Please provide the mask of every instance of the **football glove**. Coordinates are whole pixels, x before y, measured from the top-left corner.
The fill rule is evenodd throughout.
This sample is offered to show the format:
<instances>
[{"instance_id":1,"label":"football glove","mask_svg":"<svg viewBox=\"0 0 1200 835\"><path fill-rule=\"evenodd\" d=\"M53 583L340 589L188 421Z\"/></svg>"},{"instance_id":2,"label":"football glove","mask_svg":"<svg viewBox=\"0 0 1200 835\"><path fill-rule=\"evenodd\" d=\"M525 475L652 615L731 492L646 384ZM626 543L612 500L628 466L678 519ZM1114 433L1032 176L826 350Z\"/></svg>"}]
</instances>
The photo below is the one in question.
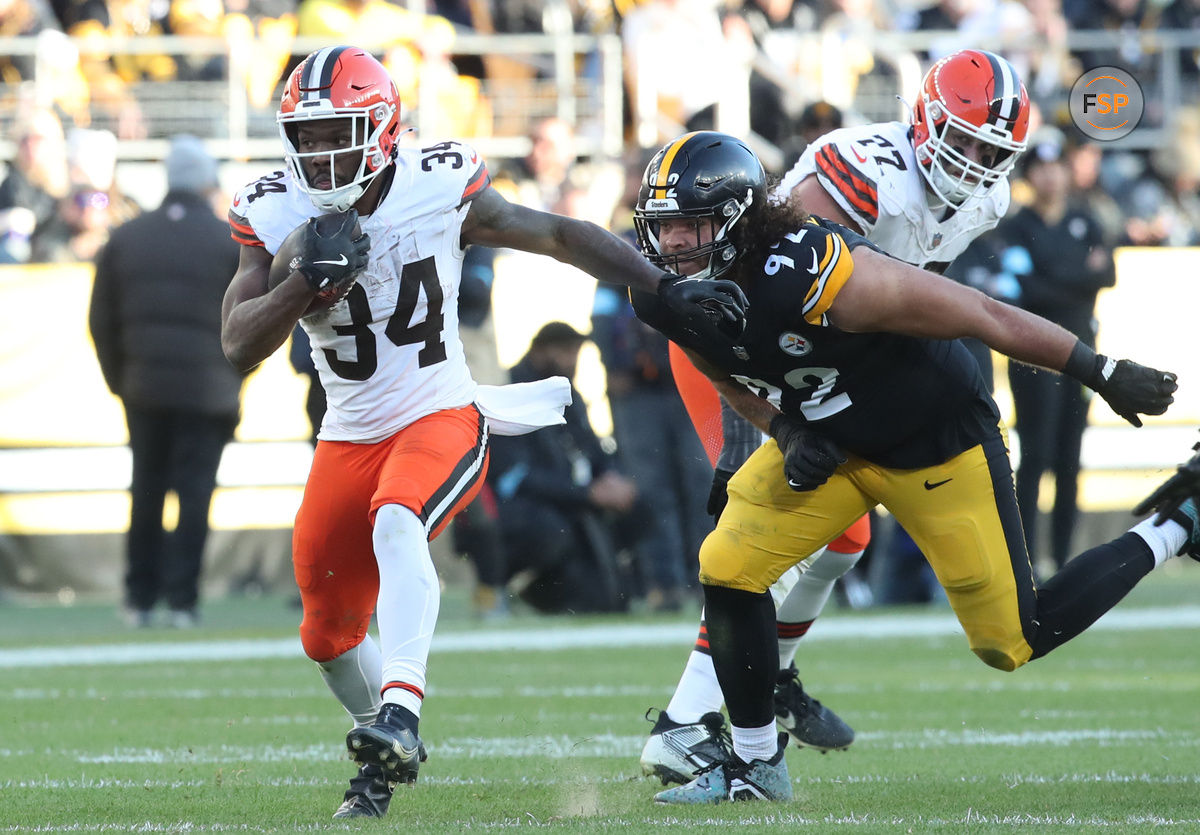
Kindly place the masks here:
<instances>
[{"instance_id":1,"label":"football glove","mask_svg":"<svg viewBox=\"0 0 1200 835\"><path fill-rule=\"evenodd\" d=\"M834 442L806 428L802 422L781 413L773 418L769 426L769 434L777 443L784 457L784 473L790 488L798 492L811 491L825 483L838 467L847 460L845 454Z\"/></svg>"},{"instance_id":2,"label":"football glove","mask_svg":"<svg viewBox=\"0 0 1200 835\"><path fill-rule=\"evenodd\" d=\"M1174 514L1183 502L1190 498L1200 499L1200 442L1191 447L1196 452L1189 461L1178 466L1176 472L1133 509L1133 514L1140 516L1156 510L1154 523L1159 526Z\"/></svg>"},{"instance_id":3,"label":"football glove","mask_svg":"<svg viewBox=\"0 0 1200 835\"><path fill-rule=\"evenodd\" d=\"M716 524L728 501L727 485L729 480L733 475L733 471L718 468L715 470L706 506L706 511Z\"/></svg>"},{"instance_id":4,"label":"football glove","mask_svg":"<svg viewBox=\"0 0 1200 835\"><path fill-rule=\"evenodd\" d=\"M1129 360L1115 360L1094 352L1081 342L1077 342L1063 372L1076 378L1099 394L1117 414L1136 427L1143 426L1138 414L1162 415L1174 401L1173 395L1177 388L1177 375L1141 365Z\"/></svg>"},{"instance_id":5,"label":"football glove","mask_svg":"<svg viewBox=\"0 0 1200 835\"><path fill-rule=\"evenodd\" d=\"M693 279L666 272L657 287L657 294L663 302L678 318L688 332L702 338L733 342L739 339L745 327L745 313L749 304L741 288L733 281L721 279Z\"/></svg>"},{"instance_id":6,"label":"football glove","mask_svg":"<svg viewBox=\"0 0 1200 835\"><path fill-rule=\"evenodd\" d=\"M329 217L311 218L307 221L301 256L289 265L294 270L302 273L313 290L323 297L335 297L348 291L358 277L367 266L370 246L369 236L360 230L355 237L358 220L356 209L345 212L340 224L331 223Z\"/></svg>"}]
</instances>

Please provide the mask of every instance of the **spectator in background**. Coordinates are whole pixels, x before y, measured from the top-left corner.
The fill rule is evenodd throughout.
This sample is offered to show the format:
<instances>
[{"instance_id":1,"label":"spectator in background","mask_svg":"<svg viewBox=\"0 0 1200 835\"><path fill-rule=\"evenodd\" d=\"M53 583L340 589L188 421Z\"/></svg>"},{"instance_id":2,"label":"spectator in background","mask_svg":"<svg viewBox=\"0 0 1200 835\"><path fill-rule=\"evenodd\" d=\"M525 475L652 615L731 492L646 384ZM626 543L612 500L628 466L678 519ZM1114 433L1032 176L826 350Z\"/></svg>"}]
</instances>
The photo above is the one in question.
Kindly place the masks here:
<instances>
[{"instance_id":1,"label":"spectator in background","mask_svg":"<svg viewBox=\"0 0 1200 835\"><path fill-rule=\"evenodd\" d=\"M530 207L591 221L605 227L609 226L624 185L624 177L621 166L600 161L582 160L577 155L575 127L560 117L546 117L535 120L528 134L531 149L524 157L516 160L496 174L497 186L513 201Z\"/></svg>"},{"instance_id":2,"label":"spectator in background","mask_svg":"<svg viewBox=\"0 0 1200 835\"><path fill-rule=\"evenodd\" d=\"M227 0L222 32L230 43L230 54L241 55L241 69L250 104L255 110L271 107L275 89L288 72L292 44L297 32L296 4L291 0Z\"/></svg>"},{"instance_id":3,"label":"spectator in background","mask_svg":"<svg viewBox=\"0 0 1200 835\"><path fill-rule=\"evenodd\" d=\"M106 383L124 405L132 455L131 512L127 546L125 614L130 626L150 626L155 605L164 600L169 610L169 624L182 629L196 624L203 551L209 530L209 508L222 453L237 424L242 377L226 360L220 344L222 298L238 263L238 248L208 202L217 184L217 164L195 137L179 136L172 140L166 162L168 192L160 207L119 227L98 257L88 322ZM178 495L178 523L171 534L163 529L163 502L169 489Z\"/></svg>"},{"instance_id":4,"label":"spectator in background","mask_svg":"<svg viewBox=\"0 0 1200 835\"><path fill-rule=\"evenodd\" d=\"M638 548L640 574L646 586L646 606L651 611L678 611L687 600L697 597L698 546L712 529L712 521L705 511L712 473L706 453L690 420L674 382L668 357L668 339L636 318L626 290L602 283L596 289L592 319L593 337L599 347L607 378L607 392L619 460L636 485L641 504L650 512L650 526Z\"/></svg>"},{"instance_id":5,"label":"spectator in background","mask_svg":"<svg viewBox=\"0 0 1200 835\"><path fill-rule=\"evenodd\" d=\"M808 145L830 132L844 127L844 116L840 109L826 101L819 100L806 105L797 118L791 136L785 140L781 148L784 157L782 169L783 173L792 169Z\"/></svg>"},{"instance_id":6,"label":"spectator in background","mask_svg":"<svg viewBox=\"0 0 1200 835\"><path fill-rule=\"evenodd\" d=\"M18 122L15 130L16 154L0 187L0 227L3 231L3 249L8 263L29 261L31 254L31 240L50 224L57 212L59 202L68 192L68 180L64 133L58 117L50 108L39 108L33 110Z\"/></svg>"},{"instance_id":7,"label":"spectator in background","mask_svg":"<svg viewBox=\"0 0 1200 835\"><path fill-rule=\"evenodd\" d=\"M183 37L212 38L222 37L224 30L225 8L223 0L171 0L167 22L171 35ZM220 81L228 76L228 60L225 54L195 54L183 53L175 58L176 63L175 78L181 81Z\"/></svg>"},{"instance_id":8,"label":"spectator in background","mask_svg":"<svg viewBox=\"0 0 1200 835\"><path fill-rule=\"evenodd\" d=\"M42 0L0 0L0 37L33 37L44 31L59 29L59 24L51 8ZM33 56L0 55L0 81L7 85L15 85L24 80L28 81L34 78L36 61Z\"/></svg>"},{"instance_id":9,"label":"spectator in background","mask_svg":"<svg viewBox=\"0 0 1200 835\"><path fill-rule=\"evenodd\" d=\"M701 124L713 124L712 114L730 80L746 72L754 47L744 26L734 38L727 38L715 0L650 0L627 10L621 25L627 91L636 116L642 99L654 97L650 105L672 125L693 124L692 120L699 119ZM669 128L664 134L673 135L678 131Z\"/></svg>"},{"instance_id":10,"label":"spectator in background","mask_svg":"<svg viewBox=\"0 0 1200 835\"><path fill-rule=\"evenodd\" d=\"M542 612L616 611L628 605L617 561L618 550L632 546L650 523L633 482L618 471L613 456L605 452L591 426L586 408L577 391L572 390L572 402L565 410L566 423L519 436L492 436L492 458L487 478L499 502L499 521L508 562L506 575L525 602ZM588 338L564 322L549 322L536 333L525 356L510 371L511 382L520 383L556 376L574 377L580 348Z\"/></svg>"},{"instance_id":11,"label":"spectator in background","mask_svg":"<svg viewBox=\"0 0 1200 835\"><path fill-rule=\"evenodd\" d=\"M1032 202L1004 221L999 231L1007 246L1003 260L1020 281L1020 306L1069 330L1086 346L1095 347L1097 328L1094 314L1097 292L1116 283L1112 252L1105 243L1103 229L1086 204L1074 200L1063 137L1056 129L1044 128L1031 141L1024 174L1032 188ZM1090 398L1077 381L1027 364L1009 362L1008 371L1015 411L1015 428L1020 441L1020 456L1015 476L1017 502L1031 553L1038 553L1039 486L1044 472L1054 473L1055 497L1052 511L1049 554L1057 570L1072 555L1071 542L1078 516L1077 493L1081 448Z\"/></svg>"},{"instance_id":12,"label":"spectator in background","mask_svg":"<svg viewBox=\"0 0 1200 835\"><path fill-rule=\"evenodd\" d=\"M1110 193L1101 185L1101 172L1104 153L1100 143L1096 142L1066 143L1066 158L1071 174L1071 191L1077 200L1088 205L1103 229L1105 242L1113 246L1121 236L1125 219L1124 212Z\"/></svg>"},{"instance_id":13,"label":"spectator in background","mask_svg":"<svg viewBox=\"0 0 1200 835\"><path fill-rule=\"evenodd\" d=\"M91 130L75 128L67 135L66 152L69 192L59 203L57 215L39 231L33 243L32 260L48 262L63 262L92 261L107 240L111 229L139 213L139 206L121 193L115 184L117 138L108 130Z\"/></svg>"}]
</instances>

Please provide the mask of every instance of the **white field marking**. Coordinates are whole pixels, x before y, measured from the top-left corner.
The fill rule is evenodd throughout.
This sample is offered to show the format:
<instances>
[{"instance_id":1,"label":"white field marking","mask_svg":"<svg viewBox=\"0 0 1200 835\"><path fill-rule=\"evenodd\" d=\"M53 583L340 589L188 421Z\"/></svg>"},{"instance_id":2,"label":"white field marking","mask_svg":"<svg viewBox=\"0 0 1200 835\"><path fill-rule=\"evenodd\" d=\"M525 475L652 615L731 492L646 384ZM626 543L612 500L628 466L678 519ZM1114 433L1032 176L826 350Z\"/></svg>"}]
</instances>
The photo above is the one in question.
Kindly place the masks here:
<instances>
[{"instance_id":1,"label":"white field marking","mask_svg":"<svg viewBox=\"0 0 1200 835\"><path fill-rule=\"evenodd\" d=\"M90 646L40 647L0 650L0 668L18 668L207 661L253 660L302 657L303 653L298 638L263 640L131 643ZM571 649L679 645L695 641L697 626L689 624L613 624L574 627L557 625L517 630L478 630L434 634L431 653L527 651L547 651ZM950 613L914 614L864 615L820 619L804 640L808 641L963 636L958 620ZM1094 630L1117 630L1176 629L1200 626L1200 606L1112 610L1090 628Z\"/></svg>"},{"instance_id":2,"label":"white field marking","mask_svg":"<svg viewBox=\"0 0 1200 835\"><path fill-rule=\"evenodd\" d=\"M1200 738L1157 730L1089 730L993 734L981 732L950 732L932 731L908 733L868 732L858 735L859 744L895 750L995 746L1012 748L1079 745L1107 746L1152 741L1162 748L1194 748L1200 745ZM452 737L428 744L430 754L449 759L512 758L561 759L630 758L637 756L645 742L645 736L604 734L575 738L564 735L529 734L517 737ZM65 752L68 757L82 764L144 764L165 765L228 764L255 762L324 762L345 760L345 749L329 745L290 746L286 745L256 746L221 745L184 748L116 748L101 752ZM39 752L17 749L0 749L0 760L24 758Z\"/></svg>"},{"instance_id":3,"label":"white field marking","mask_svg":"<svg viewBox=\"0 0 1200 835\"><path fill-rule=\"evenodd\" d=\"M1094 817L1031 815L983 815L969 811L959 818L880 816L868 813L818 817L789 813L761 814L750 815L739 808L737 818L690 819L658 816L648 817L604 816L601 820L606 829L624 829L631 832L660 831L667 828L683 830L704 830L755 827L808 826L812 827L851 826L906 828L914 831L938 828L961 832L964 825L1004 826L1027 831L1031 826L1073 828L1083 831L1094 829L1110 829L1121 831L1129 827L1174 827L1187 830L1200 824L1200 820L1138 815L1109 819ZM194 824L190 822L160 823L147 821L139 824L97 822L32 826L12 825L0 828L0 832L23 833L109 833L280 832L280 827L231 823ZM528 814L517 818L505 818L493 821L457 821L456 828L463 831L489 831L515 829L561 829L563 820L558 817L542 821ZM347 826L341 822L288 827L289 831L347 831Z\"/></svg>"},{"instance_id":4,"label":"white field marking","mask_svg":"<svg viewBox=\"0 0 1200 835\"><path fill-rule=\"evenodd\" d=\"M103 778L44 778L0 781L0 789L84 791L139 788L146 789L198 788L220 783L227 785L251 785L269 787L322 787L341 783L340 777L278 777L258 776L246 781L232 774L221 779L149 780ZM964 784L985 785L1001 781L1011 789L1021 785L1062 785L1089 784L1190 786L1200 784L1200 774L1163 775L1110 773L1078 773L1053 776L1034 774L987 776L966 776L955 779ZM456 786L545 786L591 784L624 784L629 782L629 776L573 775L566 777L471 777L421 774L421 785ZM846 774L832 777L802 776L792 777L798 787L821 785L882 785L922 783L927 779L920 775Z\"/></svg>"}]
</instances>

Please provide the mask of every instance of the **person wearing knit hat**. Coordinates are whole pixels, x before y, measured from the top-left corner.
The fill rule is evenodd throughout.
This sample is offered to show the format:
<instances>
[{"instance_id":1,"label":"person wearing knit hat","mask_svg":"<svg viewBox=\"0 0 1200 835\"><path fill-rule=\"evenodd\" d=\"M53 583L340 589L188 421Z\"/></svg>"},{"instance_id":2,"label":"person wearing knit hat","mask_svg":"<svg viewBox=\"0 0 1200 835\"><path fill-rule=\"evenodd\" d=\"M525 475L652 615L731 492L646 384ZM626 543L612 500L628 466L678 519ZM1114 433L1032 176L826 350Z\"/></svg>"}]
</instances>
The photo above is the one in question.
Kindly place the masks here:
<instances>
[{"instance_id":1,"label":"person wearing knit hat","mask_svg":"<svg viewBox=\"0 0 1200 835\"><path fill-rule=\"evenodd\" d=\"M240 252L208 200L217 183L217 163L197 138L174 136L164 163L169 191L160 206L116 228L98 258L88 321L103 376L111 391L123 401L132 456L131 515L126 547L125 618L132 627L152 626L156 605L165 604L168 624L181 629L196 624L210 505L221 455L238 422L242 375L226 361L221 346L221 307L226 287L237 268ZM163 528L163 504L168 488L178 495L178 523L170 535Z\"/></svg>"},{"instance_id":2,"label":"person wearing knit hat","mask_svg":"<svg viewBox=\"0 0 1200 835\"><path fill-rule=\"evenodd\" d=\"M217 160L211 156L198 138L184 133L171 138L168 154L165 161L168 188L169 192L189 192L205 194L219 187Z\"/></svg>"}]
</instances>

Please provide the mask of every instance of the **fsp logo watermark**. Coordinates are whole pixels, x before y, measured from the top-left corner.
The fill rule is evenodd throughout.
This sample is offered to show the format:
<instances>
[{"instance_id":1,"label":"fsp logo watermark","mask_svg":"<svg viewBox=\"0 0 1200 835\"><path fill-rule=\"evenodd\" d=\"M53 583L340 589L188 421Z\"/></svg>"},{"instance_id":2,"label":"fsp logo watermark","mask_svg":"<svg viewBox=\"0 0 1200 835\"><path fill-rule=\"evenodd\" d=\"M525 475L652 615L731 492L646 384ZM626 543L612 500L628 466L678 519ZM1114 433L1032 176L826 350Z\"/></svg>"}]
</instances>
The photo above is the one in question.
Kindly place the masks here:
<instances>
[{"instance_id":1,"label":"fsp logo watermark","mask_svg":"<svg viewBox=\"0 0 1200 835\"><path fill-rule=\"evenodd\" d=\"M1137 126L1144 112L1145 100L1139 84L1128 72L1114 66L1103 66L1090 70L1077 80L1070 91L1069 110L1075 125L1090 138L1102 141L1116 140L1125 137Z\"/></svg>"}]
</instances>

